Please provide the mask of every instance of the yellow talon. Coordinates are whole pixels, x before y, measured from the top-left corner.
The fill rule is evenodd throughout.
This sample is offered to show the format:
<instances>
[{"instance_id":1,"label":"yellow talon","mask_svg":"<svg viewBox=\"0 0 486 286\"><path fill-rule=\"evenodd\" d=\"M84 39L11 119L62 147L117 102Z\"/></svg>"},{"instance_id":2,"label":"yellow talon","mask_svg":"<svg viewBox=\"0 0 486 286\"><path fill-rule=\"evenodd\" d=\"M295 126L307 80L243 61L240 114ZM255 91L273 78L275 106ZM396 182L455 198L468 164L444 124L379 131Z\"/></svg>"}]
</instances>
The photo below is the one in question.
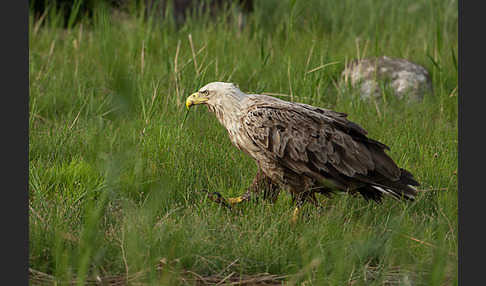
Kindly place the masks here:
<instances>
[{"instance_id":1,"label":"yellow talon","mask_svg":"<svg viewBox=\"0 0 486 286\"><path fill-rule=\"evenodd\" d=\"M240 196L241 197L229 198L226 200L231 204L236 204L241 202L245 200Z\"/></svg>"},{"instance_id":2,"label":"yellow talon","mask_svg":"<svg viewBox=\"0 0 486 286\"><path fill-rule=\"evenodd\" d=\"M299 207L295 207L294 211L293 212L292 219L291 217L291 222L292 224L296 224L299 216Z\"/></svg>"}]
</instances>

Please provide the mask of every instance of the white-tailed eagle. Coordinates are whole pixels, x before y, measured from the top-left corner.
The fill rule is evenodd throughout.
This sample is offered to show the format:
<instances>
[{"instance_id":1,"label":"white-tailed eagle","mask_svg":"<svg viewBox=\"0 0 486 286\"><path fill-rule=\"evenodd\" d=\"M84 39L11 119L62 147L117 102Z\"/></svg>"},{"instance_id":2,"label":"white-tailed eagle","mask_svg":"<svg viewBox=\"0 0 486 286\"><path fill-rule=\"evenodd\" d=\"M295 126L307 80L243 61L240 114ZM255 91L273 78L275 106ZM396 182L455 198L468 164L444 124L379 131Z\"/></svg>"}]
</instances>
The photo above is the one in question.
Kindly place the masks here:
<instances>
[{"instance_id":1,"label":"white-tailed eagle","mask_svg":"<svg viewBox=\"0 0 486 286\"><path fill-rule=\"evenodd\" d=\"M287 189L297 203L296 213L301 205L307 201L317 204L315 193L329 194L338 191L361 194L364 198L380 201L383 195L388 195L398 199L406 199L413 200L417 190L413 187L419 185L410 172L397 166L395 162L384 152L389 149L386 145L367 137L367 131L355 123L348 120L346 114L301 103L289 102L270 96L244 93L232 83L214 82L206 85L188 97L185 104L188 109L193 105L202 104L206 105L209 111L214 113L222 125L227 129L231 142L254 159L258 167L258 172L253 184L243 196L228 199L230 203L236 203L250 199L252 191L258 191L263 188L275 200L279 189Z\"/></svg>"}]
</instances>

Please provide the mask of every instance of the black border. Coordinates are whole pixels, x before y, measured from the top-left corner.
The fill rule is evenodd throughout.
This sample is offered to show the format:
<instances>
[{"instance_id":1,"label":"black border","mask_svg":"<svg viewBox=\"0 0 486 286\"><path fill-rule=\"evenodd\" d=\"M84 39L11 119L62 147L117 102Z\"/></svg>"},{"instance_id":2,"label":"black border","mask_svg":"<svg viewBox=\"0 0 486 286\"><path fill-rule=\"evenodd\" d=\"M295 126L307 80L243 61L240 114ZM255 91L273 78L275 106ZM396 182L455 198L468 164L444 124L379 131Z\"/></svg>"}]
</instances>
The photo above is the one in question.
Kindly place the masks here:
<instances>
[{"instance_id":1,"label":"black border","mask_svg":"<svg viewBox=\"0 0 486 286\"><path fill-rule=\"evenodd\" d=\"M28 230L28 121L29 76L28 35L28 1L4 1L2 6L0 18L0 23L2 39L1 52L2 56L1 105L0 120L2 124L2 155L1 159L2 165L2 201L3 205L0 209L0 215L3 221L2 226L2 271L1 285L28 285Z\"/></svg>"},{"instance_id":2,"label":"black border","mask_svg":"<svg viewBox=\"0 0 486 286\"><path fill-rule=\"evenodd\" d=\"M485 61L484 52L486 48L483 43L484 33L484 11L481 7L481 1L473 1L459 0L459 91L458 100L459 108L458 125L459 143L458 178L459 188L458 193L459 219L458 223L459 259L458 267L459 274L458 285L484 285L484 252L485 237L483 233L485 228L484 198L486 191L480 181L484 176L484 150L486 145L484 139L485 127L484 129L486 111L483 103L485 95L484 88L485 78L484 65Z\"/></svg>"}]
</instances>

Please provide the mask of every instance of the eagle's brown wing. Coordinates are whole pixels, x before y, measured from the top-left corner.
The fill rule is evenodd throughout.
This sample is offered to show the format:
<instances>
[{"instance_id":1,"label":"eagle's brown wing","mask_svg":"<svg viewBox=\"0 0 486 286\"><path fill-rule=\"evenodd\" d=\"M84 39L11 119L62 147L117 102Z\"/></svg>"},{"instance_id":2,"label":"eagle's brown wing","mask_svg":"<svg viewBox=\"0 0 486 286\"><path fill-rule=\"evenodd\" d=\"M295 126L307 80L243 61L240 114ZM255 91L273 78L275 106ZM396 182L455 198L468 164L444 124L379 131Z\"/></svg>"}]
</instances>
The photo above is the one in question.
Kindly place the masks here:
<instances>
[{"instance_id":1,"label":"eagle's brown wing","mask_svg":"<svg viewBox=\"0 0 486 286\"><path fill-rule=\"evenodd\" d=\"M370 190L375 192L388 193L397 197L404 194L413 197L415 191L406 186L410 183L416 183L411 176L406 177L412 181L400 184L401 176L409 173L399 168L385 152L387 146L366 136L367 132L360 126L346 119L346 114L304 104L287 102L264 96L253 98L241 120L244 131L265 154L297 174L305 174L316 177L316 173L325 178L330 178L347 187L355 187L359 188L373 186Z\"/></svg>"}]
</instances>

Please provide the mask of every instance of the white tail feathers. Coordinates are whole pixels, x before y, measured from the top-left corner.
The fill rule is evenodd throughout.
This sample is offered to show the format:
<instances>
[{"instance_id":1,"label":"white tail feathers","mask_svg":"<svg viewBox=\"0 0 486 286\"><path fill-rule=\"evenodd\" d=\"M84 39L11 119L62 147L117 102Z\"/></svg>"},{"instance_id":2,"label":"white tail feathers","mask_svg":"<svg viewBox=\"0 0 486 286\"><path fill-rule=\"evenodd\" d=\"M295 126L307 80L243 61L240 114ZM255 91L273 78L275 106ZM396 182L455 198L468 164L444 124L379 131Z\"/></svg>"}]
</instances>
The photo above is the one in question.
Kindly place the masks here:
<instances>
[{"instance_id":1,"label":"white tail feathers","mask_svg":"<svg viewBox=\"0 0 486 286\"><path fill-rule=\"evenodd\" d=\"M384 194L389 195L394 198L396 199L400 199L403 195L404 196L409 199L414 199L414 196L406 193L405 192L401 193L397 193L397 192L391 189L385 188L387 187L382 187L374 185L371 186ZM408 185L408 187L412 188L412 189L416 190L414 186Z\"/></svg>"},{"instance_id":2,"label":"white tail feathers","mask_svg":"<svg viewBox=\"0 0 486 286\"><path fill-rule=\"evenodd\" d=\"M376 186L373 185L372 187L376 189L385 194L391 194L394 193L390 190L383 189L382 187Z\"/></svg>"},{"instance_id":3,"label":"white tail feathers","mask_svg":"<svg viewBox=\"0 0 486 286\"><path fill-rule=\"evenodd\" d=\"M406 185L415 191L417 191L417 188L415 186L411 185Z\"/></svg>"}]
</instances>

